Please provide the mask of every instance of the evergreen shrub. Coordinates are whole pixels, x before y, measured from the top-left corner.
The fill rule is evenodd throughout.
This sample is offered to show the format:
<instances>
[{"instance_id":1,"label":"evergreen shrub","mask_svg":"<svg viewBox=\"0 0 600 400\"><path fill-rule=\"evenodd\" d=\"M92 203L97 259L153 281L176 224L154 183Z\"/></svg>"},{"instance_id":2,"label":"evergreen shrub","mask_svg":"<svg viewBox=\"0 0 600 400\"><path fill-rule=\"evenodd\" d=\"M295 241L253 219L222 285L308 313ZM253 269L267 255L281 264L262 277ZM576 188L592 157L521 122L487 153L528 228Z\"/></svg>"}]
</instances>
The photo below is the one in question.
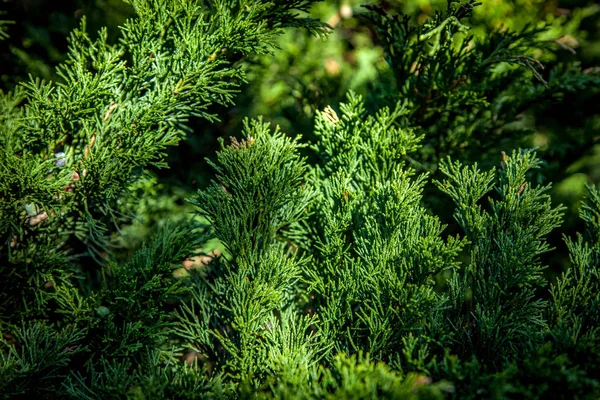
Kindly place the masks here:
<instances>
[{"instance_id":1,"label":"evergreen shrub","mask_svg":"<svg viewBox=\"0 0 600 400\"><path fill-rule=\"evenodd\" d=\"M365 96L349 90L344 100L317 110L309 137L288 134L262 118L244 118L241 130L219 140L220 150L208 162L210 183L186 200L192 214L163 223L145 221L151 237L125 240L139 215L170 208L175 200L152 198L158 183L151 170L167 167L166 151L195 133L191 126L217 121L214 110L230 106L248 76L239 61L254 54L269 56L284 28L302 28L317 36L330 30L324 22L306 17L313 0L128 0L136 15L122 24L119 42L111 42L104 28L96 36L88 34L85 21L71 35L66 61L57 68L58 82L32 78L0 96L0 394L5 398L149 399L210 398L355 399L532 398L600 398L600 191L590 184L579 214L585 230L563 238L570 265L557 279L547 279L548 258L559 251L547 239L561 230L566 208L551 201L551 184L543 182L546 165L534 149L496 150L513 133L504 126L542 98L597 88L600 78L596 71L561 63L547 77L533 49L551 49L557 42L540 39L541 27L499 31L490 36L454 38L469 30L468 21L476 2L449 2L446 11L421 24L372 4L366 14L379 31L394 84ZM452 211L452 222L439 213L440 205ZM5 36L11 25L1 24Z\"/></svg>"}]
</instances>

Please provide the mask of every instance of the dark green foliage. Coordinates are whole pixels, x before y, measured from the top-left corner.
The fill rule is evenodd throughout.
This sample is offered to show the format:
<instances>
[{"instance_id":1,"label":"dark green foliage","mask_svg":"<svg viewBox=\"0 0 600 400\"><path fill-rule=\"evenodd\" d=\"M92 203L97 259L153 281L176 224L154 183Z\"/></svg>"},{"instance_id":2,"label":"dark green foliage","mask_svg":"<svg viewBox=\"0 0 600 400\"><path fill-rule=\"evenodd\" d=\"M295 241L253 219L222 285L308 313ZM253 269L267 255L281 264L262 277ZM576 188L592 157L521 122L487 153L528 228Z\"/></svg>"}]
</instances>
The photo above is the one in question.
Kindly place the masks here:
<instances>
[{"instance_id":1,"label":"dark green foliage","mask_svg":"<svg viewBox=\"0 0 600 400\"><path fill-rule=\"evenodd\" d=\"M449 289L453 309L447 317L457 332L458 354L467 355L475 354L479 360L486 362L502 362L504 358L511 358L531 351L531 347L540 341L547 324L542 317L546 303L540 299L535 299L536 289L546 284L542 274L544 268L540 263L539 255L550 250L544 237L561 223L561 208L553 208L547 192L550 187L533 187L525 178L528 171L539 166L539 161L532 152L522 152L509 157L505 156L500 168L496 185L493 172L483 173L476 167L462 167L458 162L441 164L441 170L448 178L437 186L451 196L457 207L455 217L470 242L470 261L468 267L450 281ZM489 211L482 209L481 199L492 190L496 186L497 199L489 198Z\"/></svg>"},{"instance_id":2,"label":"dark green foliage","mask_svg":"<svg viewBox=\"0 0 600 400\"><path fill-rule=\"evenodd\" d=\"M270 54L283 28L303 28L316 36L326 32L323 22L303 17L313 1L180 0L130 0L134 16L122 24L120 39L114 43L105 28L96 36L88 35L85 18L72 34L66 60L57 68L58 82L31 78L9 93L0 93L0 395L4 398L224 398L369 399L514 398L600 398L600 193L591 185L580 213L585 230L564 240L571 264L556 280L547 279L547 257L557 252L549 238L560 229L566 208L551 201L551 184L543 184L546 166L534 150L497 151L508 143L522 144L511 124L549 98L559 101L567 92L586 91L600 82L596 73L583 72L577 64L556 61L550 72L543 69L535 48L550 53L555 45L569 52L567 44L542 39L543 26L496 31L485 37L465 37L475 2L450 2L446 10L421 24L372 4L367 14L385 49L390 69L380 76L383 85L364 96L350 90L344 102L318 109L309 137L289 136L261 118L243 120L240 135L219 140L220 150L208 163L210 183L187 201L189 209L173 205L186 189L168 199L159 195L158 169L167 166L167 149L195 134L194 123L215 123L222 108L231 105L246 76L238 61L253 54ZM177 207L195 212L166 223L161 214Z\"/></svg>"},{"instance_id":3,"label":"dark green foliage","mask_svg":"<svg viewBox=\"0 0 600 400\"><path fill-rule=\"evenodd\" d=\"M360 97L351 94L339 117L331 108L317 115L316 134L320 140L312 146L321 161L305 174L306 184L291 176L285 181L314 192L308 209L303 201L296 204L296 211L308 210L303 222L297 217L267 228L281 211L294 209L292 190L274 178L307 168L283 147L278 132L267 142L265 126L257 122L244 132L245 141L234 140L218 154L217 181L194 201L214 225L216 235L231 252L232 259L211 264L196 282L195 307L185 307L183 333L196 351L215 361L215 369L225 359L224 370L251 392L268 390L259 382L277 382L267 387L284 397L300 392L308 398L325 396L318 391L329 387L317 371L327 368L334 372L341 354L366 352L403 373L420 372L441 380L430 388L439 394L450 393L469 398L477 393L500 396L525 392L537 398L571 381L566 393L593 393L599 383L588 373L577 372L571 359L582 359L581 349L563 341L574 335L558 328L551 312L561 300L546 301L540 294L546 287L540 255L551 250L544 237L561 224L562 208L551 205L547 186L534 186L526 177L540 162L531 150L504 156L497 171L485 172L450 161L441 165L447 179L437 185L456 202L456 218L466 238L441 237L443 226L419 204L424 178L414 179L402 160L411 151L417 151L419 139L412 131L400 128L403 111L381 110L375 117L365 116ZM285 235L276 235L277 228L289 225L295 239L274 258L265 243L280 244ZM270 297L272 285L282 285L282 271L288 272L286 303L274 303ZM597 356L596 327L585 335L584 348ZM272 193L284 203L267 214L262 199ZM223 224L243 221L237 237L220 234ZM283 336L285 331L296 347L283 353L273 332ZM385 151L371 152L386 141L387 134L396 138L397 150L387 145ZM468 261L461 267L458 256L463 248L471 250ZM437 278L450 276L445 291L435 287ZM287 355L270 368L272 352ZM252 268L242 268L248 257L256 261ZM303 279L295 284L302 292L290 289L303 271ZM274 161L270 165L260 161L260 154ZM594 355L585 368L595 369ZM263 272L268 264L280 272ZM209 299L218 299L219 308L210 305ZM301 359L295 368L284 363ZM551 361L549 354L560 354L560 359ZM299 390L297 385L308 380L310 384ZM391 393L377 388L378 397ZM253 180L242 171L255 171ZM259 293L250 284L261 282ZM366 380L355 393L369 387ZM288 320L302 321L300 329ZM354 399L352 392L338 395ZM257 277L270 276L269 284ZM571 317L578 315L574 309L568 309ZM228 210L225 217L216 210ZM546 383L535 387L536 379ZM381 384L389 378L378 376ZM305 253L310 259L296 258ZM590 287L584 293L596 293ZM254 310L249 315L240 310Z\"/></svg>"},{"instance_id":4,"label":"dark green foliage","mask_svg":"<svg viewBox=\"0 0 600 400\"><path fill-rule=\"evenodd\" d=\"M9 337L4 337L1 342L2 348L1 383L0 389L5 397L35 393L39 395L53 396L57 388L54 384L55 380L64 376L64 371L71 361L72 357L81 351L73 344L82 339L82 332L77 331L70 327L59 332L44 323L37 322L28 325L24 324L14 329ZM35 382L36 386L32 392L31 382Z\"/></svg>"},{"instance_id":5,"label":"dark green foliage","mask_svg":"<svg viewBox=\"0 0 600 400\"><path fill-rule=\"evenodd\" d=\"M571 317L580 319L580 321L569 321L575 325L581 325L581 329L585 332L598 326L600 316L597 312L600 300L599 284L600 248L600 195L595 187L590 187L588 196L581 209L580 214L585 223L586 229L583 235L579 234L576 241L571 238L566 239L573 265L572 269L567 270L559 280L556 288L552 292L554 303L553 317L558 324L565 323L565 317Z\"/></svg>"},{"instance_id":6,"label":"dark green foliage","mask_svg":"<svg viewBox=\"0 0 600 400\"><path fill-rule=\"evenodd\" d=\"M400 97L410 111L410 123L423 129L425 135L424 146L419 164L431 169L447 155L460 155L462 159L477 160L496 156L490 151L497 149L501 143L504 148L522 145L529 129L508 125L523 118L525 112L542 108L547 101L558 98L569 92L577 92L600 85L598 74L584 72L577 62L552 63L552 54L562 51L576 52L560 41L540 39L546 29L543 25L527 26L519 31L500 29L488 32L484 37L469 35L470 26L465 18L470 16L474 7L480 4L474 1L462 2L450 1L445 12L439 12L423 25L415 25L407 14L388 14L379 6L368 6L371 11L369 15L375 25L393 76L394 90L386 92L394 101ZM545 66L532 55L536 52L545 51Z\"/></svg>"},{"instance_id":7,"label":"dark green foliage","mask_svg":"<svg viewBox=\"0 0 600 400\"><path fill-rule=\"evenodd\" d=\"M15 21L11 21L4 19L0 20L0 41L9 37L7 26L13 24L14 22ZM0 12L0 16L1 15L5 14L5 12Z\"/></svg>"},{"instance_id":8,"label":"dark green foliage","mask_svg":"<svg viewBox=\"0 0 600 400\"><path fill-rule=\"evenodd\" d=\"M211 121L217 118L206 109L213 104L230 104L244 73L231 63L250 52L268 52L282 27L303 26L316 33L323 31L321 22L297 17L294 8L305 9L311 2L231 2L132 1L136 17L125 22L119 44L109 44L106 29L92 40L86 31L85 19L71 37L67 60L57 68L63 82L55 83L33 79L2 97L2 139L0 188L2 249L0 323L7 358L3 368L6 395L45 395L53 398L58 393L95 398L129 393L135 385L154 381L158 393L171 384L189 386L196 371L175 373L171 367L181 347L174 337L174 310L188 291L186 285L172 275L176 265L198 252L208 238L190 226L162 229L153 240L129 257L109 258L115 249L110 234L131 217L118 213L131 185L147 179L143 169L153 165L162 168L165 147L177 144L186 133L185 121L193 117Z\"/></svg>"}]
</instances>

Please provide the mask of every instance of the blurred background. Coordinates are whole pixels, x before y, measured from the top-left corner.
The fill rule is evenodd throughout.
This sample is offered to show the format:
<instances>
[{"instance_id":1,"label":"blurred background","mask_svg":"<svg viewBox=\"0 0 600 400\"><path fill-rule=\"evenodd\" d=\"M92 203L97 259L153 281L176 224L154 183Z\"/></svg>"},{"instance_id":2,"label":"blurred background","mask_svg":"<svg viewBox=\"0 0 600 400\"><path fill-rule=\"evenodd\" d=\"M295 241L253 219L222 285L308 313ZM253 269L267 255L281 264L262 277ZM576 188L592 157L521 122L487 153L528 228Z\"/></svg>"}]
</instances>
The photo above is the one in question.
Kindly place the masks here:
<instances>
[{"instance_id":1,"label":"blurred background","mask_svg":"<svg viewBox=\"0 0 600 400\"><path fill-rule=\"evenodd\" d=\"M235 107L212 109L221 116L220 122L190 121L194 131L179 147L169 149L169 169L152 171L150 178L136 183L133 198L123 200L122 206L135 216L135 222L115 238L116 243L126 247L135 246L167 218L186 218L191 209L185 200L207 184L212 176L204 157L214 157L219 137L240 136L243 118L262 115L264 119L278 125L289 135L300 135L311 140L315 113L330 104L335 110L350 89L364 96L368 110L374 111L383 106L391 106L402 96L393 61L389 56L390 48L364 4L374 4L389 15L404 13L410 16L412 24L424 24L438 11L446 10L446 0L412 0L408 1L326 0L313 6L311 16L327 22L333 28L327 38L313 37L301 30L288 30L278 41L278 48L270 55L243 60L238 63L247 73L248 83L241 88ZM508 153L519 147L536 147L546 166L531 178L540 183L554 183L551 193L555 204L563 203L567 208L563 229L549 238L557 249L547 256L550 280L568 265L566 249L561 234L573 235L581 226L576 214L587 184L596 184L600 179L600 78L594 78L600 70L600 3L587 0L482 0L482 4L474 8L470 24L474 42L491 33L547 26L537 39L560 41L556 51L532 50L531 56L542 61L545 66L541 76L552 85L554 75L573 67L578 71L572 83L561 80L560 90L546 89L528 70L527 83L515 85L522 91L525 86L533 101L500 121L494 131L466 137L461 144L443 152L438 145L447 131L456 131L461 119L455 119L445 125L436 119L435 109L432 121L424 122L424 145L421 153L412 156L414 168L437 177L437 162L447 154L466 163L478 161L485 167L500 166L501 151ZM88 31L93 32L106 25L110 40L117 43L120 24L132 15L131 7L119 0L0 0L1 19L15 21L6 27L10 38L0 42L0 88L7 92L29 76L57 81L54 67L64 60L69 32L78 25L83 16L87 17ZM423 202L446 223L452 222L452 208L431 185L426 190ZM516 89L500 88L505 102L524 95ZM451 226L447 233L457 233Z\"/></svg>"}]
</instances>

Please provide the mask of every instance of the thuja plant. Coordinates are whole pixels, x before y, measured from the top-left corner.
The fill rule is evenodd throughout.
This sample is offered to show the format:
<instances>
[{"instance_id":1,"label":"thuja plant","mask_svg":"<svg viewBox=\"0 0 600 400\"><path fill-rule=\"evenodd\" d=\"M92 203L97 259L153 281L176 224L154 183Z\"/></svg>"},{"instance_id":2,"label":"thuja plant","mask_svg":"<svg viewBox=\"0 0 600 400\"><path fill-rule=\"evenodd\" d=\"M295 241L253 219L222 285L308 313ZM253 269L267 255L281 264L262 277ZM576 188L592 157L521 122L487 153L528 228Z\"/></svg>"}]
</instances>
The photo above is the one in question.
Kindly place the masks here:
<instances>
[{"instance_id":1,"label":"thuja plant","mask_svg":"<svg viewBox=\"0 0 600 400\"><path fill-rule=\"evenodd\" d=\"M211 223L214 235L224 243L230 257L213 259L207 267L191 272L192 302L181 310L178 331L196 357L237 387L238 393L287 398L349 398L448 397L466 398L520 395L540 397L558 394L593 398L598 394L597 283L594 242L597 219L598 192L593 188L581 214L589 228L577 241L567 240L574 266L551 286L544 278L540 255L552 250L544 238L561 223L563 208L552 205L548 192L550 185L541 186L528 179L541 163L532 150L499 155L497 168L486 171L448 159L440 165L445 178L435 184L455 202L455 219L463 233L456 237L444 235L444 226L420 204L426 176L414 173L403 159L417 151L421 137L401 125L408 112L400 105L394 110L385 108L367 117L360 97L351 94L338 113L329 107L318 114L314 133L319 141L309 144L319 161L310 166L298 155L302 141L289 139L259 121L247 123L243 136L222 147L214 164L216 177L211 186L192 200Z\"/></svg>"},{"instance_id":2,"label":"thuja plant","mask_svg":"<svg viewBox=\"0 0 600 400\"><path fill-rule=\"evenodd\" d=\"M318 112L312 141L290 137L261 120L247 120L241 133L221 142L221 149L210 163L213 182L189 200L199 218L162 227L138 249L117 248L112 241L130 216L121 215L130 190L143 181L148 166L165 166L163 151L185 137L188 118L214 119L209 106L230 104L243 76L235 61L252 52L266 52L281 27L301 25L316 33L324 31L321 23L299 17L294 10L306 11L310 1L210 1L132 0L137 16L122 27L122 39L116 44L107 43L105 30L92 40L83 27L73 34L67 62L58 68L63 83L31 81L1 98L0 252L0 393L6 398L298 398L307 399L535 397L595 398L600 396L598 244L600 195L592 186L581 213L587 231L565 241L573 266L551 285L544 280L542 254L552 251L545 237L561 225L563 207L552 205L547 185L540 185L531 173L543 165L532 150L498 153L494 169L449 159L440 163L442 178L434 181L436 196L447 196L453 204L457 235L448 235L439 217L425 206L424 192L430 177L413 169L426 137L414 117L414 104L402 99L369 115L361 97L350 92L345 103ZM425 33L423 39L443 40L445 28L461 26L456 15ZM208 247L211 239L219 240L221 251Z\"/></svg>"},{"instance_id":3,"label":"thuja plant","mask_svg":"<svg viewBox=\"0 0 600 400\"><path fill-rule=\"evenodd\" d=\"M184 291L180 282L172 281L172 266L193 254L203 242L192 227L166 229L136 253L114 247L114 235L133 218L124 207L131 188L145 179L147 168L164 168L164 149L177 144L189 131L185 124L192 117L210 122L218 118L208 110L212 105L229 105L245 77L237 62L246 55L271 51L275 37L286 27L303 27L316 34L324 33L324 24L299 15L309 7L312 1L228 1L131 0L136 16L124 23L118 43L108 43L106 28L94 35L87 32L85 18L72 34L66 61L58 66L59 83L30 79L11 93L0 93L0 261L0 321L1 341L0 394L7 396L33 396L93 398L120 395L142 383L148 396L172 381L170 369L163 370L172 358L172 312ZM202 385L202 378L185 378L187 372L174 378L184 386Z\"/></svg>"},{"instance_id":4,"label":"thuja plant","mask_svg":"<svg viewBox=\"0 0 600 400\"><path fill-rule=\"evenodd\" d=\"M150 165L162 167L165 148L177 143L186 134L185 122L194 116L213 122L216 117L207 110L213 104L231 104L232 98L243 78L242 71L231 63L247 53L268 51L274 37L282 26L303 24L317 31L320 25L310 20L298 20L290 10L307 7L310 2L258 2L216 1L206 5L196 2L162 1L131 1L138 17L124 23L120 43L113 45L106 43L106 30L101 30L95 40L85 31L85 21L71 36L67 61L57 68L63 82L56 83L33 80L25 83L14 93L3 95L3 163L8 166L2 190L11 196L4 198L3 221L9 229L5 232L14 239L13 248L24 240L25 232L19 226L25 206L31 228L48 219L44 225L62 224L60 229L69 233L69 240L79 240L92 255L100 256L106 249L103 232L116 216L112 211L124 189Z\"/></svg>"},{"instance_id":5,"label":"thuja plant","mask_svg":"<svg viewBox=\"0 0 600 400\"><path fill-rule=\"evenodd\" d=\"M550 186L536 187L526 180L526 172L538 167L539 162L532 152L522 152L511 157L503 156L501 167L497 174L479 171L477 167L462 167L459 162L442 164L442 172L448 177L442 182L438 182L438 188L450 195L457 207L455 217L470 243L470 262L461 275L456 274L450 282L451 301L454 307L448 318L457 328L460 346L464 346L467 354L475 353L479 359L499 362L505 357L526 352L529 344L538 341L546 324L543 318L544 302L535 296L536 288L545 285L539 256L550 249L544 238L553 229L560 225L563 209L552 207L550 198L546 193ZM489 195L488 211L483 209L480 203L485 195ZM495 186L498 196L489 196Z\"/></svg>"},{"instance_id":6,"label":"thuja plant","mask_svg":"<svg viewBox=\"0 0 600 400\"><path fill-rule=\"evenodd\" d=\"M314 207L314 216L308 226L313 236L309 250L315 261L309 273L310 291L315 293L314 306L321 309L339 351L352 352L362 350L379 355L385 360L400 353L403 340L413 340L411 334L424 329L423 319L433 319L444 307L445 297L436 294L434 276L457 267L454 259L464 244L459 238L442 239L443 228L437 218L428 214L421 204L421 195L426 175L415 176L405 162L405 156L418 148L420 139L413 130L398 128L399 119L406 118L407 110L399 105L393 110L385 108L374 116L363 119L364 107L359 97L351 95L348 103L341 106L342 115L338 117L334 109L328 108L317 117L316 132L320 140L314 147L321 160L315 167L313 184L319 192Z\"/></svg>"},{"instance_id":7,"label":"thuja plant","mask_svg":"<svg viewBox=\"0 0 600 400\"><path fill-rule=\"evenodd\" d=\"M181 310L178 331L198 359L203 359L243 393L286 398L363 398L432 395L441 393L439 385L419 388L428 378L419 373L409 374L377 362L395 356L393 349L401 349L401 337L389 333L405 320L407 333L418 326L418 317L433 314L438 304L426 305L419 311L417 297L435 303L438 296L426 283L431 273L427 268L415 277L415 298L406 291L395 293L409 277L393 277L394 271L387 259L379 261L381 279L365 282L368 265L360 257L360 250L372 254L373 264L377 266L378 242L385 241L373 220L363 222L365 228L353 230L349 219L366 216L358 205L351 211L347 203L362 194L378 198L378 207L392 206L394 190L407 196L410 202L390 211L399 221L413 210L420 213L416 219L428 220L413 198L418 198L419 186L392 182L395 187L380 185L381 193L365 191L359 186L351 187L351 165L329 177L308 166L299 154L300 142L288 138L260 121L248 123L242 137L223 147L214 164L216 178L210 187L192 200L211 223L214 234L224 245L230 257L214 259L207 267L191 271L193 300ZM373 118L362 124L359 99L354 96L347 106L348 127L343 128L331 108L321 116L318 130L332 140L339 122L340 132L367 138L369 124L380 131L382 138L374 140L381 145L399 131L389 126L400 112L383 111L378 124ZM458 246L447 246L437 237L435 220L423 226L412 224L433 242L430 248L440 248L442 254L452 255ZM396 319L389 308L393 302L406 297L414 306ZM349 150L360 151L356 136L347 146ZM410 238L415 245L408 253L416 251L419 240L415 231ZM406 146L414 145L415 137L407 133ZM408 179L394 166L398 180ZM354 234L357 244L354 250L348 241ZM380 331L365 331L377 323ZM369 292L382 297L371 301ZM373 240L374 247L367 250L369 238ZM391 221L389 229L399 231L401 227L394 227ZM317 219L324 225L318 232ZM356 160L356 152L346 158ZM362 301L365 312L358 313ZM335 160L329 166L336 170Z\"/></svg>"}]
</instances>

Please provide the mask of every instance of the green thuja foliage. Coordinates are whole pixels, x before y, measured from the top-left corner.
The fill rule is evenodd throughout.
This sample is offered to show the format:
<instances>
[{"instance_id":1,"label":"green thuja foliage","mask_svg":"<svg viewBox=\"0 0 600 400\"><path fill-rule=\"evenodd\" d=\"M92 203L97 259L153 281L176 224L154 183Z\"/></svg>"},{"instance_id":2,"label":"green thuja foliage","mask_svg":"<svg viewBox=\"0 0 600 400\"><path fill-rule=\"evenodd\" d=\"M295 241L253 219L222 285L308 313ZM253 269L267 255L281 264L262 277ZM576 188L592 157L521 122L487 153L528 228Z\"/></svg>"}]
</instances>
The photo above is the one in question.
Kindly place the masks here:
<instances>
[{"instance_id":1,"label":"green thuja foliage","mask_svg":"<svg viewBox=\"0 0 600 400\"><path fill-rule=\"evenodd\" d=\"M418 157L411 157L411 164L419 171L430 171L437 180L443 178L439 165L448 155L470 163L477 162L486 168L497 165L499 154L523 148L537 147L541 157L547 162L545 170L536 172L536 181L550 180L556 183L552 190L555 200L566 203L565 230L572 234L575 226L580 225L577 219L577 208L584 190L585 170L591 180L595 182L595 134L598 124L598 110L596 106L600 83L596 61L585 63L585 49L572 35L582 39L586 34L572 30L573 26L594 15L596 7L592 6L586 11L580 10L567 19L548 16L543 22L516 16L502 25L481 26L487 17L480 12L477 17L478 2L449 2L445 10L416 22L410 14L370 4L366 16L372 21L390 69L382 71L380 82L374 83L366 104L394 104L401 100L409 111L405 126L416 127L424 137ZM446 198L440 198L430 185L425 187L425 201L444 222L449 222L451 205ZM557 277L568 263L566 255L554 257L547 255L542 257L549 263L548 276ZM552 248L562 245L561 233L551 233L548 239ZM482 6L489 9L491 1Z\"/></svg>"},{"instance_id":2,"label":"green thuja foliage","mask_svg":"<svg viewBox=\"0 0 600 400\"><path fill-rule=\"evenodd\" d=\"M588 195L579 213L585 224L585 233L577 235L577 241L570 238L566 239L573 267L565 272L552 292L554 302L553 318L555 323L563 323L570 318L576 318L581 320L576 325L580 325L583 331L594 330L599 323L597 309L599 299L598 284L599 263L600 227L600 198L598 190L594 187L588 187Z\"/></svg>"},{"instance_id":3,"label":"green thuja foliage","mask_svg":"<svg viewBox=\"0 0 600 400\"><path fill-rule=\"evenodd\" d=\"M464 245L463 241L451 237L446 240L441 235L444 227L421 206L421 196L426 176L413 177L413 171L405 165L404 157L418 148L420 138L410 129L399 128L399 124L406 115L406 109L399 105L394 111L384 108L374 116L366 117L361 98L350 94L348 103L340 106L342 113L340 117L330 108L317 116L316 133L320 141L314 146L322 161L315 166L313 182L319 193L315 206L315 218L311 221L310 232L316 236L309 250L316 259L309 274L310 290L315 292L314 306L321 309L339 351L350 352L365 350L385 361L401 353L404 340L413 340L412 333L424 334L433 328L447 299L435 291L435 276L458 267L454 259ZM406 362L413 363L412 354L407 356Z\"/></svg>"},{"instance_id":4,"label":"green thuja foliage","mask_svg":"<svg viewBox=\"0 0 600 400\"><path fill-rule=\"evenodd\" d=\"M392 76L393 91L387 90L388 96L395 101L400 98L409 105L411 122L423 130L425 137L420 164L427 160L426 168L432 168L447 155L459 155L464 159L481 160L482 156L495 157L491 151L501 146L505 148L523 145L532 127L518 122L527 113L543 109L549 100L564 97L567 92L575 93L599 86L600 79L596 73L585 71L576 60L556 62L557 52L576 52L558 38L548 37L549 27L543 24L530 24L517 31L505 28L492 30L484 36L470 34L471 27L468 18L480 3L474 1L462 2L449 1L445 12L438 12L423 24L415 24L407 13L392 14L377 6L367 6L372 11L368 15L373 21L386 54ZM574 139L564 138L570 142Z\"/></svg>"},{"instance_id":5,"label":"green thuja foliage","mask_svg":"<svg viewBox=\"0 0 600 400\"><path fill-rule=\"evenodd\" d=\"M345 398L394 398L398 396L451 396L464 397L525 395L539 397L555 393L578 393L585 398L598 393L599 383L593 375L597 365L597 329L594 290L570 277L586 275L587 285L593 285L594 267L574 261L576 269L551 286L544 278L541 255L552 250L545 237L560 225L564 208L551 205L549 187L531 183L531 171L542 166L533 151L522 151L500 157L498 168L488 171L448 160L440 166L446 178L435 184L455 201L455 217L463 232L462 237L443 236L444 226L420 204L426 176L416 174L404 160L409 154L417 152L421 138L401 124L407 113L402 106L367 116L361 97L350 94L339 115L329 107L318 115L314 131L318 141L310 145L319 161L309 167L298 155L299 142L284 138L276 129L272 134L262 122L248 123L242 139L234 139L220 151L216 164L217 180L193 201L212 224L215 233L231 254L211 261L193 280L194 302L182 310L180 333L197 356L222 373L243 393L284 398L325 398L332 393ZM569 242L572 254L590 254L586 244ZM587 205L584 220L595 221L594 207ZM582 305L564 307L570 296ZM238 236L223 231L224 226L233 226ZM347 386L349 373L357 386Z\"/></svg>"},{"instance_id":6,"label":"green thuja foliage","mask_svg":"<svg viewBox=\"0 0 600 400\"><path fill-rule=\"evenodd\" d=\"M66 62L58 66L59 83L31 79L0 97L0 390L2 398L165 398L392 399L493 398L600 398L599 285L600 193L591 185L580 213L586 231L564 239L563 248L570 254L570 265L555 282L546 278L547 256L558 253L547 237L560 229L565 208L552 202L550 184L543 183L545 166L533 149L491 153L508 121L542 97L594 84L596 77L573 68L553 81L530 50L555 45L538 39L542 28L497 32L486 38L455 40L469 28L465 22L476 2L455 3L423 25L371 6L371 20L380 28L397 85L364 97L349 91L345 101L317 111L311 135L288 135L261 118L244 120L241 131L219 140L220 150L208 160L210 183L187 201L194 214L165 223L151 211L170 207L168 199L149 199L160 185L149 170L167 166L166 149L195 134L192 124L216 122L218 108L231 105L246 76L238 61L251 54L268 54L283 27L303 27L315 35L326 31L321 22L299 16L311 6L311 1L216 1L131 0L135 16L122 25L119 42L110 42L106 29L91 37L84 22L72 35ZM446 203L454 222L429 206ZM439 167L432 179L422 166ZM144 230L152 235L129 239ZM482 143L490 135L490 148Z\"/></svg>"},{"instance_id":7,"label":"green thuja foliage","mask_svg":"<svg viewBox=\"0 0 600 400\"><path fill-rule=\"evenodd\" d=\"M215 2L208 8L197 2L133 1L132 5L138 17L123 24L121 41L115 45L108 44L105 30L100 31L98 39L91 39L85 29L85 18L80 28L73 33L67 61L59 66L58 73L64 80L58 84L33 80L24 84L12 95L5 95L2 100L6 118L3 139L3 160L10 169L5 172L3 191L11 195L4 202L2 219L11 227L2 233L20 243L26 233L19 227L26 207L32 228L49 216L45 225L59 224L65 240L81 242L92 255L101 257L108 245L103 239L105 231L118 217L115 212L120 197L130 184L143 177L143 169L151 165L162 167L165 148L179 142L186 130L184 123L192 117L213 121L216 117L206 110L213 104L229 104L244 74L230 62L250 52L266 52L281 27L302 24L289 10L306 7L308 2L257 3ZM320 25L308 19L305 26L316 31ZM16 107L20 100L27 102L21 107Z\"/></svg>"},{"instance_id":8,"label":"green thuja foliage","mask_svg":"<svg viewBox=\"0 0 600 400\"><path fill-rule=\"evenodd\" d=\"M257 121L247 124L243 139L223 148L214 167L217 173L217 180L193 201L211 223L216 236L220 239L231 256L230 260L222 258L199 271L194 290L194 301L191 308L184 307L183 334L200 354L207 352L217 368L221 369L234 382L240 384L244 391L258 390L273 371L292 367L286 364L291 363L300 370L287 371L293 375L306 374L325 344L308 332L315 318L300 315L294 302L296 284L308 259L297 255L288 247L284 232L291 225L305 218L306 208L311 195L310 189L302 184L307 166L297 152L297 143L276 132L270 135L268 125Z\"/></svg>"},{"instance_id":9,"label":"green thuja foliage","mask_svg":"<svg viewBox=\"0 0 600 400\"><path fill-rule=\"evenodd\" d=\"M449 287L453 308L448 317L458 336L452 339L457 341L459 354L475 354L479 360L489 362L502 362L505 357L514 357L525 353L540 340L546 327L546 322L543 318L545 302L535 296L537 289L547 284L542 274L544 267L540 261L540 255L550 250L544 237L561 224L562 208L553 207L550 198L546 193L550 187L534 186L525 179L528 171L539 166L539 161L532 152L519 152L509 157L505 156L498 173L480 171L476 166L463 168L459 162L441 164L441 169L448 179L437 184L440 189L450 195L456 205L455 217L469 241L470 257L468 266L459 274L454 275ZM484 208L483 199L494 187L498 196L488 198L489 206Z\"/></svg>"},{"instance_id":10,"label":"green thuja foliage","mask_svg":"<svg viewBox=\"0 0 600 400\"><path fill-rule=\"evenodd\" d=\"M205 267L193 273L191 282L194 295L191 305L182 307L179 332L197 356L225 375L225 379L238 387L241 396L259 392L261 396L284 398L363 398L394 397L404 394L415 397L420 381L418 375L405 376L371 360L362 350L379 354L380 360L393 353L395 335L390 331L402 325L403 319L410 322L436 310L416 310L419 299L438 296L426 284L430 271L425 271L416 278L414 297L406 290L393 294L409 277L401 276L386 284L382 280L392 278L394 265L386 265L386 260L368 263L360 259L360 251L366 251L367 232L356 238L357 250L350 252L346 244L339 247L336 232L327 229L335 220L343 194L329 191L340 186L341 180L322 177L300 157L298 141L289 139L260 121L246 123L242 140L231 138L231 144L222 148L215 163L216 179L209 188L192 200L211 223L215 236L221 240L231 257L213 260ZM361 136L365 135L367 125L360 122L360 99L351 97L344 116L348 129ZM312 237L310 219L318 206L325 233L334 243L323 243L320 237ZM380 268L381 280L361 284L367 269L376 266ZM381 135L389 134L385 126L397 117L384 110L381 114ZM393 302L413 303L412 308L404 312L393 307ZM448 251L441 240L431 245L434 253ZM441 393L438 386L423 389L423 394ZM368 291L375 293L383 290L380 298L371 300ZM322 125L324 136L336 127ZM320 120L321 123L336 124L340 121ZM366 124L378 126L372 118ZM358 352L348 359L345 354ZM311 256L312 251L323 258ZM334 259L333 252L342 253ZM385 314L376 314L381 308Z\"/></svg>"},{"instance_id":11,"label":"green thuja foliage","mask_svg":"<svg viewBox=\"0 0 600 400\"><path fill-rule=\"evenodd\" d=\"M12 24L15 22L14 21L7 20L3 19L1 20L0 21L0 40L3 40L8 38L9 37L8 30L7 26ZM0 12L0 15L6 14L4 12Z\"/></svg>"},{"instance_id":12,"label":"green thuja foliage","mask_svg":"<svg viewBox=\"0 0 600 400\"><path fill-rule=\"evenodd\" d=\"M299 16L311 2L181 1L134 1L129 2L137 16L124 22L118 43L109 43L106 28L93 37L87 32L85 18L72 34L66 61L57 67L58 83L31 78L11 92L0 94L1 119L0 182L0 329L2 333L2 394L8 396L64 396L100 398L128 393L143 382L157 380L156 391L175 380L186 386L190 382L170 369L179 348L173 338L174 311L188 290L172 273L182 261L198 252L206 240L193 223L161 230L152 241L136 252L116 248L119 229L134 217L125 209L132 190L146 180L148 167L163 168L165 147L175 145L189 133L186 123L191 117L213 122L217 117L208 110L213 104L230 105L245 75L235 63L247 54L270 52L275 37L286 27L304 27L314 33L323 32L323 23Z\"/></svg>"}]
</instances>

